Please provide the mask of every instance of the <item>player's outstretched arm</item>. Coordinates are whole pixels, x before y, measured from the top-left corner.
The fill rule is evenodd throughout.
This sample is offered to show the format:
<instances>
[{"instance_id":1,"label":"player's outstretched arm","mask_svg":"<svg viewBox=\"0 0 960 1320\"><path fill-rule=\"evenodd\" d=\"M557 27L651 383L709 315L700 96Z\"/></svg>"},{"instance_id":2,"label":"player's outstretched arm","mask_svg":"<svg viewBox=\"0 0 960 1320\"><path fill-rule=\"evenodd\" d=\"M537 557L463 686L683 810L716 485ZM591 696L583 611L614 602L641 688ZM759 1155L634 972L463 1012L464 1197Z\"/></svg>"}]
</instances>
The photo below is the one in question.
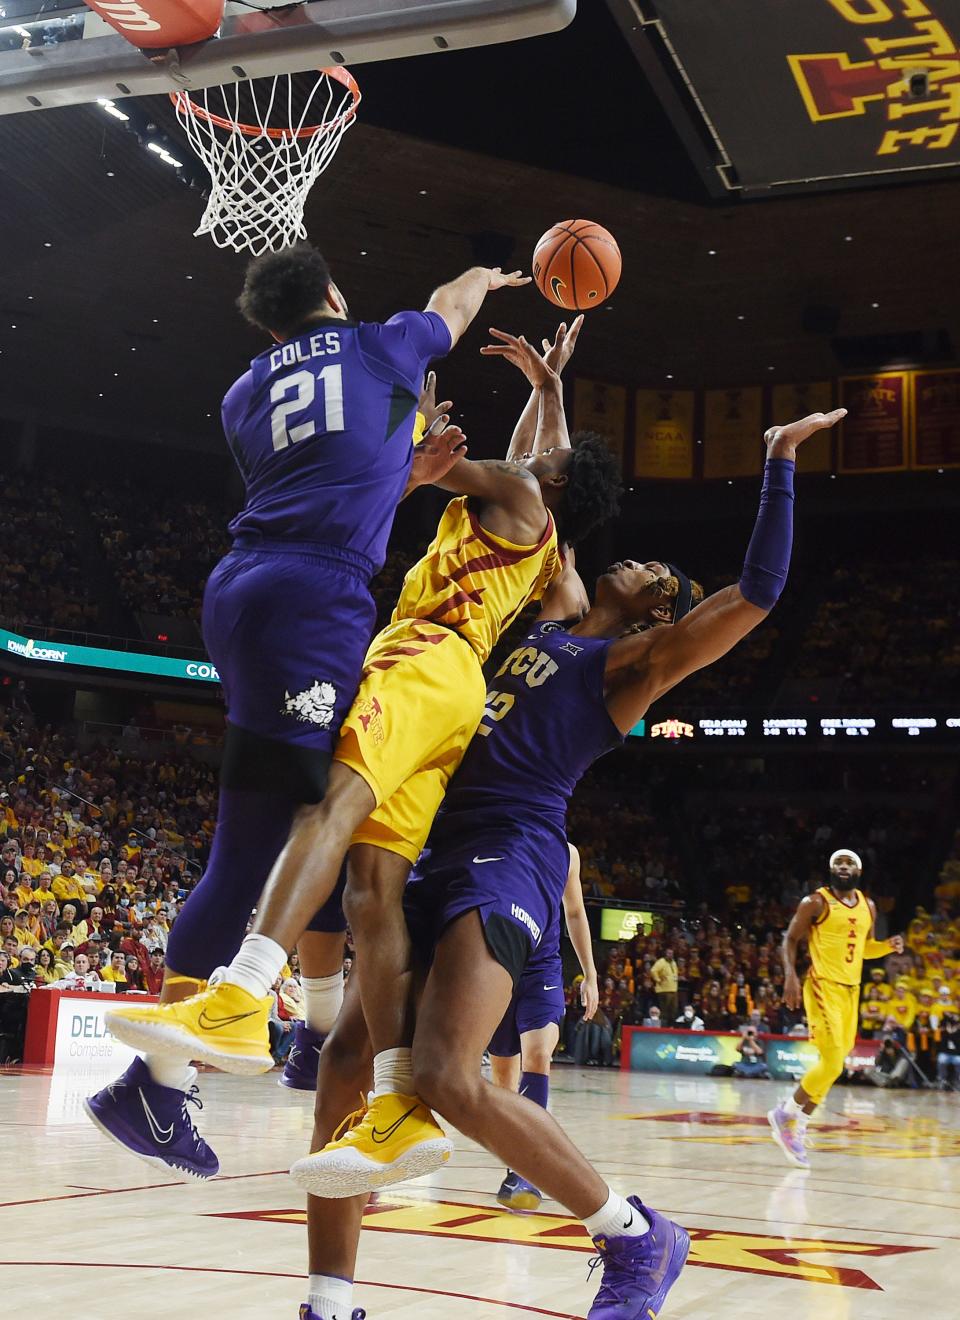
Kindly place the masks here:
<instances>
[{"instance_id":1,"label":"player's outstretched arm","mask_svg":"<svg viewBox=\"0 0 960 1320\"><path fill-rule=\"evenodd\" d=\"M542 536L546 525L546 512L538 480L523 467L501 460L476 460L460 459L450 471L433 483L452 494L474 497L484 505L483 521L488 530L515 538L523 537L527 543L533 544ZM497 526L496 508L502 509L509 519L509 526L502 529Z\"/></svg>"},{"instance_id":2,"label":"player's outstretched arm","mask_svg":"<svg viewBox=\"0 0 960 1320\"><path fill-rule=\"evenodd\" d=\"M806 941L813 926L822 915L824 910L824 899L818 892L804 898L799 905L784 935L781 952L785 974L784 1001L790 1010L796 1010L802 1002L801 987L796 965L799 947L802 942Z\"/></svg>"},{"instance_id":3,"label":"player's outstretched arm","mask_svg":"<svg viewBox=\"0 0 960 1320\"><path fill-rule=\"evenodd\" d=\"M537 450L538 428L541 389L550 372L560 377L575 349L584 318L580 314L568 328L565 322L559 326L553 342L545 338L542 342L542 357L522 336L516 337L491 327L489 334L500 342L481 348L481 355L502 358L521 371L531 385L531 394L515 428L507 454L508 460L522 457ZM545 439L546 433L541 438L547 447L568 447L570 442L565 425L563 432L548 443Z\"/></svg>"},{"instance_id":4,"label":"player's outstretched arm","mask_svg":"<svg viewBox=\"0 0 960 1320\"><path fill-rule=\"evenodd\" d=\"M593 955L592 939L582 893L579 853L575 845L569 844L570 864L567 881L562 899L568 934L583 972L583 980L580 991L585 1021L591 1020L596 1012L599 1004L598 977Z\"/></svg>"},{"instance_id":5,"label":"player's outstretched arm","mask_svg":"<svg viewBox=\"0 0 960 1320\"><path fill-rule=\"evenodd\" d=\"M451 348L456 344L476 317L488 293L504 287L520 287L530 282L530 277L524 277L520 271L505 274L498 268L473 267L453 281L435 290L425 310L439 314L445 322L451 334Z\"/></svg>"},{"instance_id":6,"label":"player's outstretched arm","mask_svg":"<svg viewBox=\"0 0 960 1320\"><path fill-rule=\"evenodd\" d=\"M650 704L690 674L718 660L751 632L773 608L786 582L792 548L795 458L798 447L815 432L833 427L847 412L842 408L827 414L817 413L783 427L773 427L766 433L767 459L759 512L739 583L719 591L677 623L621 639L612 646L607 666L608 708L616 726L627 732L645 713Z\"/></svg>"}]
</instances>

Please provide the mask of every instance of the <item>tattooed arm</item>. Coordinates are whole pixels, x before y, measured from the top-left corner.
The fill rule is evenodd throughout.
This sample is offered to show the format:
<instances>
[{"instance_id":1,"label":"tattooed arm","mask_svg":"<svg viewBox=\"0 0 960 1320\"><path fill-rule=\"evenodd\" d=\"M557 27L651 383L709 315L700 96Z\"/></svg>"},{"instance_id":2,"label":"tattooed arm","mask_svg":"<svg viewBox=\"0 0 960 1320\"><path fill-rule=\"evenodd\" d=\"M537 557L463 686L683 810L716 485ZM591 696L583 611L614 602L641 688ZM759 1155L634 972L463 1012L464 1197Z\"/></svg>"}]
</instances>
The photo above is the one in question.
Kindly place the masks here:
<instances>
[{"instance_id":1,"label":"tattooed arm","mask_svg":"<svg viewBox=\"0 0 960 1320\"><path fill-rule=\"evenodd\" d=\"M531 545L539 540L548 524L538 479L524 468L514 463L501 460L487 460L471 461L463 457L450 472L433 484L453 494L470 496L478 502L478 512L483 526L488 530L519 545Z\"/></svg>"}]
</instances>

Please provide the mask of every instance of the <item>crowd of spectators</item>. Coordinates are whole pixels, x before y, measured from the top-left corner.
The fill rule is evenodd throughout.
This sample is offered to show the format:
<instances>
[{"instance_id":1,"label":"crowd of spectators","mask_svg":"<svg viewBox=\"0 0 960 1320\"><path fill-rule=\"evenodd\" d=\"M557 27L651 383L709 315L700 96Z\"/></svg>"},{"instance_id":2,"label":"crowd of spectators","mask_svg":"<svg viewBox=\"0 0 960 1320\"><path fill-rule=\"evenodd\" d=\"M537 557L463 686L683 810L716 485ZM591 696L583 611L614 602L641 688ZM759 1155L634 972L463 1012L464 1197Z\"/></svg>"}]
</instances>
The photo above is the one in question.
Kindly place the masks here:
<instances>
[{"instance_id":1,"label":"crowd of spectators","mask_svg":"<svg viewBox=\"0 0 960 1320\"><path fill-rule=\"evenodd\" d=\"M165 951L171 927L203 872L213 835L216 806L216 770L204 761L192 758L185 744L167 746L148 759L123 748L103 745L80 749L64 732L38 727L22 703L0 710L0 1064L22 1054L28 995L46 987L159 993L162 981ZM292 1045L294 1024L304 1016L296 952L275 985L269 1033L274 1060L281 1064Z\"/></svg>"},{"instance_id":2,"label":"crowd of spectators","mask_svg":"<svg viewBox=\"0 0 960 1320\"><path fill-rule=\"evenodd\" d=\"M813 875L806 886L798 882L756 899L747 892L729 892L714 905L720 916L705 903L684 918L664 916L630 942L610 945L600 962L600 1010L591 1023L582 1022L579 1006L579 976L566 988L568 1016L564 1046L579 1063L614 1064L624 1025L740 1034L740 1058L733 1071L740 1076L766 1076L762 1037L766 1034L806 1036L803 1010L789 1010L784 1001L784 973L780 953L782 936L800 897L823 880ZM881 1086L936 1084L960 1088L960 829L935 885L930 909L919 905L905 932L905 951L868 966L860 1002L860 1037L880 1041L880 1053L868 1079Z\"/></svg>"},{"instance_id":3,"label":"crowd of spectators","mask_svg":"<svg viewBox=\"0 0 960 1320\"><path fill-rule=\"evenodd\" d=\"M102 745L81 751L64 733L40 727L20 709L10 707L0 715L0 987L8 991L57 983L89 987L104 982L152 992L158 990L168 932L189 892L200 879L212 837L216 799L215 770L176 747L147 760ZM0 1054L16 1054L26 1003L6 992L0 1000Z\"/></svg>"},{"instance_id":4,"label":"crowd of spectators","mask_svg":"<svg viewBox=\"0 0 960 1320\"><path fill-rule=\"evenodd\" d=\"M683 871L675 842L669 830L655 815L650 787L638 784L634 790L617 795L599 797L590 791L575 798L568 813L568 833L580 852L581 874L585 896L593 898L618 898L641 901L671 902L681 900Z\"/></svg>"},{"instance_id":5,"label":"crowd of spectators","mask_svg":"<svg viewBox=\"0 0 960 1320\"><path fill-rule=\"evenodd\" d=\"M41 498L36 485L19 476L0 473L0 619L13 630L34 625L75 629L94 628L100 612L86 574L73 552L73 540L63 508L63 496L55 482L44 481Z\"/></svg>"},{"instance_id":6,"label":"crowd of spectators","mask_svg":"<svg viewBox=\"0 0 960 1320\"><path fill-rule=\"evenodd\" d=\"M823 596L800 653L791 664L791 678L840 680L834 696L844 704L864 699L893 704L922 693L925 701L947 700L955 696L960 678L960 643L953 616L944 604L955 596L960 560L927 557L916 561L899 559L895 562L875 562L835 568L824 588ZM930 657L936 655L936 664L930 665Z\"/></svg>"},{"instance_id":7,"label":"crowd of spectators","mask_svg":"<svg viewBox=\"0 0 960 1320\"><path fill-rule=\"evenodd\" d=\"M776 661L786 672L772 672L769 662L777 656L782 621L776 616L720 661L688 679L679 691L686 704L735 708L754 700L760 687L772 692L783 679L811 681L833 703L901 703L907 694L922 693L926 701L949 698L960 682L960 641L942 602L951 598L960 567L958 560L923 555L908 566L878 560L851 567L842 564L807 585L819 599L799 647ZM77 501L95 528L104 558L117 582L120 601L131 613L199 620L203 585L214 563L230 544L226 528L231 512L225 502L161 494L147 503L133 482L90 482ZM46 482L43 501L29 498L30 482L10 473L2 477L4 517L0 525L0 586L7 620L93 629L101 612L90 584L97 576L85 573L64 515L64 493ZM416 555L399 528L386 564L373 586L380 627L389 617L406 570ZM704 579L708 594L735 580L736 573ZM937 654L937 665L929 666L929 655Z\"/></svg>"},{"instance_id":8,"label":"crowd of spectators","mask_svg":"<svg viewBox=\"0 0 960 1320\"><path fill-rule=\"evenodd\" d=\"M214 564L229 546L226 509L198 499L167 498L145 507L134 486L91 484L84 493L84 502L96 525L102 551L116 578L122 602L133 613L188 618L199 622L203 585Z\"/></svg>"}]
</instances>

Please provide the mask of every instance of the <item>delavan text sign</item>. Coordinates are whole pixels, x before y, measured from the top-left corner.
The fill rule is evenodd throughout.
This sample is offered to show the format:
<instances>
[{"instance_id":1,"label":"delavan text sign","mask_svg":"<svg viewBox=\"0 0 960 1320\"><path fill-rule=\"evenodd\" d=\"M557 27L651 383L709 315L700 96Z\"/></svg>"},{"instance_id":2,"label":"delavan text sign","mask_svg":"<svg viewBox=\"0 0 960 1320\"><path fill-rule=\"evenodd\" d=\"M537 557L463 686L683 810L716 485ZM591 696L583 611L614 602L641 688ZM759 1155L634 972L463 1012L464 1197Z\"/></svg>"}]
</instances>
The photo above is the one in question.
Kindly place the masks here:
<instances>
[{"instance_id":1,"label":"delavan text sign","mask_svg":"<svg viewBox=\"0 0 960 1320\"><path fill-rule=\"evenodd\" d=\"M654 0L643 8L656 14L736 170L736 181L748 192L789 184L928 170L960 163L960 0Z\"/></svg>"}]
</instances>

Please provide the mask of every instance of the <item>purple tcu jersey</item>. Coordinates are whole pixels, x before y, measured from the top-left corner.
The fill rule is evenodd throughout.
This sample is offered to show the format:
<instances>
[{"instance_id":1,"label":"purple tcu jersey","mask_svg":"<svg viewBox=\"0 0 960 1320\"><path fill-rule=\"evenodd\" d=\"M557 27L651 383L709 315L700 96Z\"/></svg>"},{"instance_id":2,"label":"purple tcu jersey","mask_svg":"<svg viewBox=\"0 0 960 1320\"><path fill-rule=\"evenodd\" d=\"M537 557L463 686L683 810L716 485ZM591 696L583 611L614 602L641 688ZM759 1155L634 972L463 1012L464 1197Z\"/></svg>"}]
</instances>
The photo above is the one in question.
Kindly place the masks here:
<instances>
[{"instance_id":1,"label":"purple tcu jersey","mask_svg":"<svg viewBox=\"0 0 960 1320\"><path fill-rule=\"evenodd\" d=\"M275 542L306 542L348 549L369 562L371 575L381 568L396 508L402 496L411 469L413 419L426 367L431 360L449 353L452 338L445 322L437 313L402 312L384 324L319 319L311 329L261 354L228 392L222 404L223 427L246 486L246 506L229 527L248 546L258 537Z\"/></svg>"},{"instance_id":2,"label":"purple tcu jersey","mask_svg":"<svg viewBox=\"0 0 960 1320\"><path fill-rule=\"evenodd\" d=\"M556 958L559 945L559 914L570 863L564 823L569 800L584 771L599 757L624 741L609 715L604 698L604 672L610 641L578 636L547 623L534 627L500 667L491 683L484 718L453 780L432 829L428 845L411 874L404 896L404 909L415 950L426 964L445 928L462 913L478 910L490 951L518 983L525 965L541 956Z\"/></svg>"},{"instance_id":3,"label":"purple tcu jersey","mask_svg":"<svg viewBox=\"0 0 960 1320\"><path fill-rule=\"evenodd\" d=\"M446 796L439 821L465 813L486 818L498 811L509 820L527 820L540 827L547 823L565 834L566 809L577 782L595 760L624 741L610 717L604 699L604 672L610 640L578 636L547 622L536 626L508 656L490 682L483 719Z\"/></svg>"}]
</instances>

